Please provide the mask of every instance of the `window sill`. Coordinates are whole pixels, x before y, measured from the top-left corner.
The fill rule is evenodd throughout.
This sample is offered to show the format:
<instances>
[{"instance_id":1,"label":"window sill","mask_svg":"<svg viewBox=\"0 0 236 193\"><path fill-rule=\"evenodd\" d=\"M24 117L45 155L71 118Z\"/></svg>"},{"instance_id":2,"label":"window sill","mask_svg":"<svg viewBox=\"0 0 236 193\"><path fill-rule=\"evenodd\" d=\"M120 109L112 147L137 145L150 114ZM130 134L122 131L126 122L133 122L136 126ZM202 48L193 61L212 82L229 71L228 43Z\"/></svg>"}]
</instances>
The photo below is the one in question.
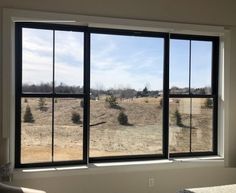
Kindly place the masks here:
<instances>
[{"instance_id":1,"label":"window sill","mask_svg":"<svg viewBox=\"0 0 236 193\"><path fill-rule=\"evenodd\" d=\"M179 158L167 160L144 161L124 162L100 163L95 163L87 165L62 167L35 168L25 169L15 169L13 173L13 180L35 178L44 178L60 176L69 176L98 174L115 173L120 173L138 171L142 171L164 170L176 169L189 168L193 168L200 167L198 168L207 167L224 167L224 161L223 157L216 156L212 157L213 156L209 157L185 158Z\"/></svg>"}]
</instances>

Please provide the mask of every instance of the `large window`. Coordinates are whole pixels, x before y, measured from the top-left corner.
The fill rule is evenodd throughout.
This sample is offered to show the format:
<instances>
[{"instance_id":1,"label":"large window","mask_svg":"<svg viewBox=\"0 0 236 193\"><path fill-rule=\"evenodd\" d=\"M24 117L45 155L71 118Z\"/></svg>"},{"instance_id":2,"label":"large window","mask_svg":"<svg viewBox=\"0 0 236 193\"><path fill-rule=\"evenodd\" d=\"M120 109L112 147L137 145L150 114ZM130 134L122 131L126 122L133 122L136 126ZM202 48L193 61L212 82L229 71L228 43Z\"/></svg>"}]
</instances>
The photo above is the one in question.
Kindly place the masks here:
<instances>
[{"instance_id":1,"label":"large window","mask_svg":"<svg viewBox=\"0 0 236 193\"><path fill-rule=\"evenodd\" d=\"M87 163L101 161L113 161L167 158L173 156L215 155L217 151L217 117L218 37L210 37L168 34L163 33L106 29L36 23L16 23L16 149L16 167L41 166Z\"/></svg>"}]
</instances>

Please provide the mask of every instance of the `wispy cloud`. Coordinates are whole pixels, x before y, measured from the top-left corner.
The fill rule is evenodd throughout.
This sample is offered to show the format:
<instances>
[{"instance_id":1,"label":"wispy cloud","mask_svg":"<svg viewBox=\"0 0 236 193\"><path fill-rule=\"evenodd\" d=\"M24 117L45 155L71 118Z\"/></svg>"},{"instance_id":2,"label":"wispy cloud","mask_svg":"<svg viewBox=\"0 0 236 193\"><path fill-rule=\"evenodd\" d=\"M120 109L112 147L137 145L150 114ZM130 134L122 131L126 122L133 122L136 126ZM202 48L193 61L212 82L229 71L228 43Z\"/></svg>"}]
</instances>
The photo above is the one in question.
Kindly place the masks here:
<instances>
[{"instance_id":1,"label":"wispy cloud","mask_svg":"<svg viewBox=\"0 0 236 193\"><path fill-rule=\"evenodd\" d=\"M106 89L127 87L139 90L143 89L146 84L150 85L150 89L155 90L162 90L163 86L163 39L159 38L152 38L125 36L121 36L97 34L92 34L91 39L91 88L102 87ZM37 84L43 82L47 83L52 82L53 60L53 32L49 30L29 29L24 29L23 34L23 83L33 83ZM57 84L63 83L71 85L83 86L83 69L84 57L83 48L83 33L76 32L55 31L55 80ZM171 42L170 75L170 86L176 86L183 87L188 86L189 70L189 46L188 41L181 41L177 40ZM211 43L207 42L192 42L192 85L195 87L202 87L210 84L211 80L211 47Z\"/></svg>"},{"instance_id":2,"label":"wispy cloud","mask_svg":"<svg viewBox=\"0 0 236 193\"><path fill-rule=\"evenodd\" d=\"M96 34L92 37L93 45L92 43L91 74L91 86L96 88L96 85L103 85L104 88L109 89L109 88L126 87L134 88L138 90L143 89L146 84L150 85L151 89L162 89L163 65L163 49L161 44L162 40L143 38L120 36L116 36Z\"/></svg>"},{"instance_id":3,"label":"wispy cloud","mask_svg":"<svg viewBox=\"0 0 236 193\"><path fill-rule=\"evenodd\" d=\"M52 83L53 65L53 32L49 30L28 29L24 29L23 34L23 83L32 83L36 84L41 83ZM83 80L83 34L81 33L58 31L56 31L55 36L55 80L58 84L62 82L69 85L76 85L82 86Z\"/></svg>"}]
</instances>

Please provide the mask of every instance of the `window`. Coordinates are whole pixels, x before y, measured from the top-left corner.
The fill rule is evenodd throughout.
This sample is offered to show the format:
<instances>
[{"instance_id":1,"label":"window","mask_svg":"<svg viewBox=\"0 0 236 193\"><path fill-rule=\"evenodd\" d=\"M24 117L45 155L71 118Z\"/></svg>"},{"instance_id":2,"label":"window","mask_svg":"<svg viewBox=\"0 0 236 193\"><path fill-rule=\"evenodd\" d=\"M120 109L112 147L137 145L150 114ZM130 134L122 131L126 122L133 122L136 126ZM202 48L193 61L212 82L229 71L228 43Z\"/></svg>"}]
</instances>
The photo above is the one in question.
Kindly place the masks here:
<instances>
[{"instance_id":1,"label":"window","mask_svg":"<svg viewBox=\"0 0 236 193\"><path fill-rule=\"evenodd\" d=\"M24 165L28 165L36 163L40 165L47 163L58 163L67 161L72 162L82 162L85 154L84 125L86 121L84 118L85 111L83 105L86 91L84 81L84 51L85 37L84 32L77 28L69 31L66 27L59 27L53 28L47 25L43 26L38 25L31 27L31 23L19 23L16 28L18 31L16 50L16 102L17 110L16 123L17 127L16 134L18 143L16 146L16 152L18 152L16 163Z\"/></svg>"},{"instance_id":2,"label":"window","mask_svg":"<svg viewBox=\"0 0 236 193\"><path fill-rule=\"evenodd\" d=\"M169 91L169 124L170 142L169 151L171 156L198 155L202 155L217 151L216 129L217 127L217 98L218 88L217 84L218 75L217 71L218 65L218 58L217 53L218 47L213 37L201 37L177 35L171 35L170 44L170 58Z\"/></svg>"},{"instance_id":3,"label":"window","mask_svg":"<svg viewBox=\"0 0 236 193\"><path fill-rule=\"evenodd\" d=\"M160 37L130 36L124 35L91 33L91 90L92 96L90 100L90 122L92 126L90 126L90 158L99 157L121 156L160 155L163 153L162 141L163 141L162 107L160 103L162 100L159 91L163 90L163 74L164 38Z\"/></svg>"},{"instance_id":4,"label":"window","mask_svg":"<svg viewBox=\"0 0 236 193\"><path fill-rule=\"evenodd\" d=\"M35 23L24 23L18 22L16 26L16 147L16 167L74 164L104 161L113 161L167 158L169 156L215 155L217 151L217 97L218 44L218 37L213 37L182 35L151 32L94 28L62 25Z\"/></svg>"}]
</instances>

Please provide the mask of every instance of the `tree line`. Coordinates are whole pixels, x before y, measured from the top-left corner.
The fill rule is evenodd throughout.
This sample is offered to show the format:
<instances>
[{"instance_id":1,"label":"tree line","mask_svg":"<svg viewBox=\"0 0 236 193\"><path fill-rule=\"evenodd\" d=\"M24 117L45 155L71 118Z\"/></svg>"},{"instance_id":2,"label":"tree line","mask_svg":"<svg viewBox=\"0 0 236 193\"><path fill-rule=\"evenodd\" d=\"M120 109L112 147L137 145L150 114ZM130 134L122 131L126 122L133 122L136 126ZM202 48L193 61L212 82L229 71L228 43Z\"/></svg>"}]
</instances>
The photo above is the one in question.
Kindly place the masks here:
<instances>
[{"instance_id":1,"label":"tree line","mask_svg":"<svg viewBox=\"0 0 236 193\"><path fill-rule=\"evenodd\" d=\"M102 89L96 89L92 88L90 89L91 99L98 99L99 101L100 96L105 95L113 95L117 97L117 98L126 99L144 97L156 97L160 96L160 92L157 90L153 90L155 91L150 90L145 86L143 90L142 91L138 91L134 89L130 88L116 89L110 89L106 90ZM22 91L25 93L51 93L52 91L52 84L48 83L42 83L40 84L23 84L22 87ZM74 94L83 93L83 87L77 86L69 86L63 83L59 83L61 84L55 86L55 91L56 93L65 94Z\"/></svg>"}]
</instances>

